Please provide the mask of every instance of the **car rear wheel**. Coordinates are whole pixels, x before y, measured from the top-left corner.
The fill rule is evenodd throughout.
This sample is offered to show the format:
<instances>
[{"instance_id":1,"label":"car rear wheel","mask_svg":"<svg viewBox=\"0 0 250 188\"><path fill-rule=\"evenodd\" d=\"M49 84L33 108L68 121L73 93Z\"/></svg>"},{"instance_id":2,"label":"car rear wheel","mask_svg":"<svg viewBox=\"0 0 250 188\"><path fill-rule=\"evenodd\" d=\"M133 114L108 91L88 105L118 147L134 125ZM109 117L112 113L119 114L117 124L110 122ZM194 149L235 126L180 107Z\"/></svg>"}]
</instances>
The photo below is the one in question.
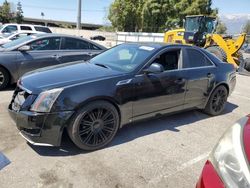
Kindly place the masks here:
<instances>
[{"instance_id":1,"label":"car rear wheel","mask_svg":"<svg viewBox=\"0 0 250 188\"><path fill-rule=\"evenodd\" d=\"M0 68L0 90L4 89L8 86L10 78L9 74L8 74L7 70L1 67Z\"/></svg>"},{"instance_id":2,"label":"car rear wheel","mask_svg":"<svg viewBox=\"0 0 250 188\"><path fill-rule=\"evenodd\" d=\"M70 137L77 147L84 150L96 150L101 148L105 146L110 143L116 134L118 130L119 126L119 115L115 107L111 104L105 101L97 101L91 103L84 107L76 114L74 119L67 129L68 129L68 133Z\"/></svg>"},{"instance_id":3,"label":"car rear wheel","mask_svg":"<svg viewBox=\"0 0 250 188\"><path fill-rule=\"evenodd\" d=\"M207 114L215 116L215 115L219 115L224 109L226 104L228 95L228 91L227 91L226 87L221 85L216 88L211 95L207 104L204 110Z\"/></svg>"}]
</instances>

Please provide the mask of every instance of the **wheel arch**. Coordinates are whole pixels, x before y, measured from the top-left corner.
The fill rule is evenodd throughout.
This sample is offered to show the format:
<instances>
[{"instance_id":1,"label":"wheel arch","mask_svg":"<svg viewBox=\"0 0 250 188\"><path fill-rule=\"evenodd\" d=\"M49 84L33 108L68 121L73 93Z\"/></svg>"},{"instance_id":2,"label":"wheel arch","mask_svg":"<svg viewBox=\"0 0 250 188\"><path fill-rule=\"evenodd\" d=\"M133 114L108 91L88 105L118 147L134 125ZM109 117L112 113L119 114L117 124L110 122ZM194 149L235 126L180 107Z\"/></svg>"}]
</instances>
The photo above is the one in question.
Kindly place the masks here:
<instances>
[{"instance_id":1,"label":"wheel arch","mask_svg":"<svg viewBox=\"0 0 250 188\"><path fill-rule=\"evenodd\" d=\"M121 122L121 113L118 102L113 99L113 98L106 96L100 96L96 97L90 98L81 103L77 106L75 107L74 111L75 111L74 113L69 120L67 124L67 125L64 126L65 129L67 126L72 120L75 116L75 115L77 112L78 111L85 106L93 102L99 101L103 101L108 102L113 105L116 109L118 113L119 117L119 125Z\"/></svg>"},{"instance_id":2,"label":"wheel arch","mask_svg":"<svg viewBox=\"0 0 250 188\"><path fill-rule=\"evenodd\" d=\"M211 96L215 89L219 87L219 86L223 86L227 89L228 95L230 91L229 85L225 82L219 82L221 83L217 83L214 88L213 88L209 94L209 96L208 96L205 104L204 107L204 109L207 104Z\"/></svg>"}]
</instances>

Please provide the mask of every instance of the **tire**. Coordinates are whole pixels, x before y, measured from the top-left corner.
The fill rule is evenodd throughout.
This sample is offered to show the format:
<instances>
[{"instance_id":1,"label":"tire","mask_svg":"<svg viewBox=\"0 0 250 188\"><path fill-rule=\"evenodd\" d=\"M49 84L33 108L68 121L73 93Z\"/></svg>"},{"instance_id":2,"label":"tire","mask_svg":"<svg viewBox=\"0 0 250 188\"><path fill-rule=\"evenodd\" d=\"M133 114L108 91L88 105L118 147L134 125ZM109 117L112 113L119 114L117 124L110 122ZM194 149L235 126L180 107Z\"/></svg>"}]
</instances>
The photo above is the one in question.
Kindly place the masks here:
<instances>
[{"instance_id":1,"label":"tire","mask_svg":"<svg viewBox=\"0 0 250 188\"><path fill-rule=\"evenodd\" d=\"M221 61L226 62L227 62L227 56L224 50L218 46L210 46L206 48L206 50L213 54L221 60Z\"/></svg>"},{"instance_id":2,"label":"tire","mask_svg":"<svg viewBox=\"0 0 250 188\"><path fill-rule=\"evenodd\" d=\"M220 86L219 86L214 90L209 99L204 110L204 112L210 115L215 116L221 114L225 107L227 100L228 95L228 91L226 87L222 85Z\"/></svg>"},{"instance_id":3,"label":"tire","mask_svg":"<svg viewBox=\"0 0 250 188\"><path fill-rule=\"evenodd\" d=\"M0 90L1 90L5 89L8 85L10 80L10 78L9 74L5 68L1 67L0 68Z\"/></svg>"},{"instance_id":4,"label":"tire","mask_svg":"<svg viewBox=\"0 0 250 188\"><path fill-rule=\"evenodd\" d=\"M101 149L112 141L117 132L119 128L120 122L119 115L115 107L111 103L104 101L95 101L85 106L80 110L76 114L71 123L67 128L69 136L76 146L81 149L89 151Z\"/></svg>"},{"instance_id":5,"label":"tire","mask_svg":"<svg viewBox=\"0 0 250 188\"><path fill-rule=\"evenodd\" d=\"M236 62L239 67L243 65L244 63L244 59L243 55L239 50L236 55L237 58Z\"/></svg>"},{"instance_id":6,"label":"tire","mask_svg":"<svg viewBox=\"0 0 250 188\"><path fill-rule=\"evenodd\" d=\"M250 71L250 59L246 59L245 63L245 67L244 67L249 73Z\"/></svg>"}]
</instances>

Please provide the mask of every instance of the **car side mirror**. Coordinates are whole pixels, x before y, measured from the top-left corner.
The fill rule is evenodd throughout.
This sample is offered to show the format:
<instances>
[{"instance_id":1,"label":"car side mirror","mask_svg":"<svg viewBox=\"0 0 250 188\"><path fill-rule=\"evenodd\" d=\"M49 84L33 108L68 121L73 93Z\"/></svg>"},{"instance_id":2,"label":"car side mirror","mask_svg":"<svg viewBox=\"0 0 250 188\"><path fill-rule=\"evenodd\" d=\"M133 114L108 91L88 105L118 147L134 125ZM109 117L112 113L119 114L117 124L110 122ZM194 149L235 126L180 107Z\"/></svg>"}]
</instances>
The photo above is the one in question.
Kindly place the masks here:
<instances>
[{"instance_id":1,"label":"car side mirror","mask_svg":"<svg viewBox=\"0 0 250 188\"><path fill-rule=\"evenodd\" d=\"M164 69L162 65L158 63L152 63L148 68L143 71L146 75L147 74L154 73L155 74L159 73L164 72Z\"/></svg>"},{"instance_id":2,"label":"car side mirror","mask_svg":"<svg viewBox=\"0 0 250 188\"><path fill-rule=\"evenodd\" d=\"M29 45L25 45L20 47L19 46L18 51L27 51L31 50L31 47Z\"/></svg>"}]
</instances>

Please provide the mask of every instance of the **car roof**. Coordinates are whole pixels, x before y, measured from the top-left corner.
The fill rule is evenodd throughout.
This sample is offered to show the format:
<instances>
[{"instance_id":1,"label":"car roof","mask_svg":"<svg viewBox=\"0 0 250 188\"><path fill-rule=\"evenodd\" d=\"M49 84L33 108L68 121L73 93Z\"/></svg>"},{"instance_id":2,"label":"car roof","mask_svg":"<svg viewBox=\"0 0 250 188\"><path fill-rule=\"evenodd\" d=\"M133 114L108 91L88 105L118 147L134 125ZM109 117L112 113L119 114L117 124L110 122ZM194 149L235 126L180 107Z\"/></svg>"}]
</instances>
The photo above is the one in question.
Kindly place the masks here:
<instances>
[{"instance_id":1,"label":"car roof","mask_svg":"<svg viewBox=\"0 0 250 188\"><path fill-rule=\"evenodd\" d=\"M10 23L6 23L8 24L3 24L3 26L13 25L20 26L31 26L38 27L42 27L49 28L47 26L39 25L28 24L24 24Z\"/></svg>"},{"instance_id":2,"label":"car roof","mask_svg":"<svg viewBox=\"0 0 250 188\"><path fill-rule=\"evenodd\" d=\"M24 34L28 33L35 34L43 34L43 32L36 31L28 30L22 30L20 31L11 33L13 34L11 35L20 34Z\"/></svg>"},{"instance_id":3,"label":"car roof","mask_svg":"<svg viewBox=\"0 0 250 188\"><path fill-rule=\"evenodd\" d=\"M157 49L159 49L167 47L187 47L200 49L197 47L183 44L165 43L163 42L132 42L130 43L125 43L123 44L127 44L139 46L146 46L151 47Z\"/></svg>"},{"instance_id":4,"label":"car roof","mask_svg":"<svg viewBox=\"0 0 250 188\"><path fill-rule=\"evenodd\" d=\"M107 49L107 48L103 46L88 39L78 36L69 35L65 34L49 33L40 33L32 35L33 37L37 37L33 39L37 39L41 38L54 37L66 37L73 38L86 41L95 45L102 48L103 49Z\"/></svg>"},{"instance_id":5,"label":"car roof","mask_svg":"<svg viewBox=\"0 0 250 188\"><path fill-rule=\"evenodd\" d=\"M72 38L81 39L89 42L94 43L94 42L85 38L78 36L64 34L52 33L39 33L32 36L37 36L37 38L50 37L68 37Z\"/></svg>"}]
</instances>

